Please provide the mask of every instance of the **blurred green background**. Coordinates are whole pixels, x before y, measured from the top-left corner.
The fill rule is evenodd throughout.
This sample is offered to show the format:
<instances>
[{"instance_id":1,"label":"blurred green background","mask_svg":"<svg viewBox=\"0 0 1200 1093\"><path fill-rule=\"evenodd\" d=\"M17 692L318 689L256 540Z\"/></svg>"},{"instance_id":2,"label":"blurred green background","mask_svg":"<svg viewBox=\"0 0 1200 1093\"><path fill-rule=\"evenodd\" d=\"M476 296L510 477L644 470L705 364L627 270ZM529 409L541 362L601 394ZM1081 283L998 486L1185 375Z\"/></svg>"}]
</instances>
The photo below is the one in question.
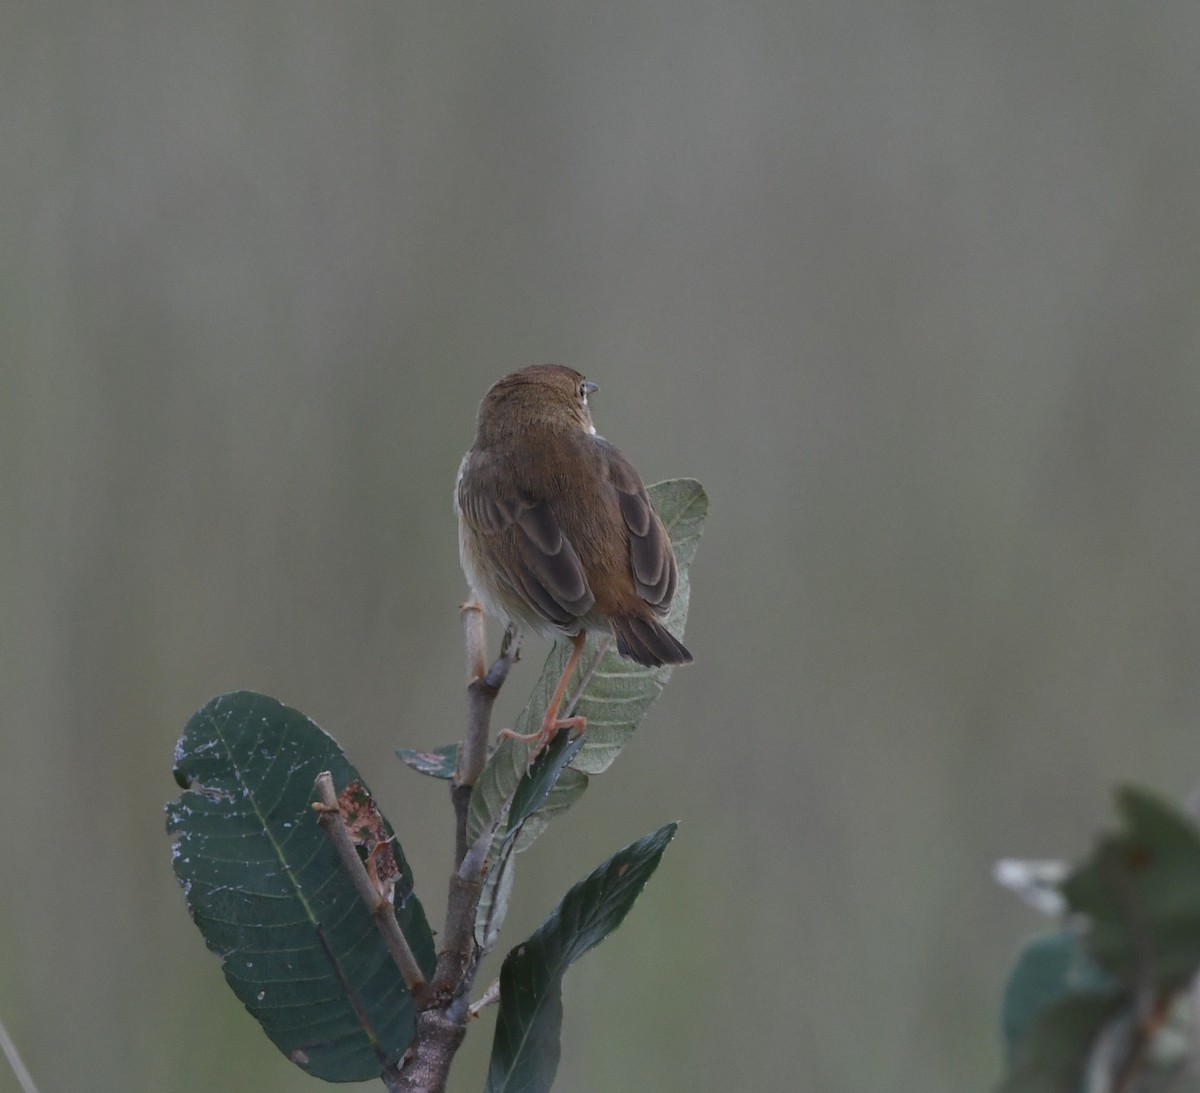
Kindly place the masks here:
<instances>
[{"instance_id":1,"label":"blurred green background","mask_svg":"<svg viewBox=\"0 0 1200 1093\"><path fill-rule=\"evenodd\" d=\"M567 886L619 846L675 817L681 832L627 924L568 976L562 1091L781 1089L961 1093L997 1076L999 990L1016 946L1043 923L988 878L997 856L1079 856L1110 813L1110 785L1131 778L1178 797L1194 784L1200 692L1200 202L1200 8L1196 4L697 2L315 3L8 2L0 45L0 690L0 1010L43 1091L308 1091L320 1087L282 1060L235 1000L183 908L162 826L175 740L192 711L214 694L246 685L300 707L343 742L399 830L431 916L440 922L452 833L445 788L406 771L392 750L454 739L462 720L461 577L449 494L480 396L497 376L532 361L565 361L601 384L594 416L650 480L691 474L708 487L713 509L695 569L688 643L695 653L614 769L522 859L508 944L537 924ZM451 1090L481 1089L492 1016L469 1035ZM511 719L545 652L534 642L499 705Z\"/></svg>"}]
</instances>

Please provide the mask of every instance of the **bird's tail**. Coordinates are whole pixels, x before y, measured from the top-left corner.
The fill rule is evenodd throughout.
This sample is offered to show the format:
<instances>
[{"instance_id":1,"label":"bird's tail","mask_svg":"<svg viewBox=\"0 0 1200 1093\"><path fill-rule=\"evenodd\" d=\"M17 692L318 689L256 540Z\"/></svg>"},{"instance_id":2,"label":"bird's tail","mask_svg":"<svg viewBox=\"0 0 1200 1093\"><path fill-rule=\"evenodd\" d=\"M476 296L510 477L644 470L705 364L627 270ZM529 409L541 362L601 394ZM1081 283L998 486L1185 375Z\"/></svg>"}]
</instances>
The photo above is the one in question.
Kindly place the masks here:
<instances>
[{"instance_id":1,"label":"bird's tail","mask_svg":"<svg viewBox=\"0 0 1200 1093\"><path fill-rule=\"evenodd\" d=\"M687 664L693 661L692 653L663 626L654 620L634 615L629 615L612 620L612 627L617 640L617 649L620 654L645 666L653 667L669 664Z\"/></svg>"}]
</instances>

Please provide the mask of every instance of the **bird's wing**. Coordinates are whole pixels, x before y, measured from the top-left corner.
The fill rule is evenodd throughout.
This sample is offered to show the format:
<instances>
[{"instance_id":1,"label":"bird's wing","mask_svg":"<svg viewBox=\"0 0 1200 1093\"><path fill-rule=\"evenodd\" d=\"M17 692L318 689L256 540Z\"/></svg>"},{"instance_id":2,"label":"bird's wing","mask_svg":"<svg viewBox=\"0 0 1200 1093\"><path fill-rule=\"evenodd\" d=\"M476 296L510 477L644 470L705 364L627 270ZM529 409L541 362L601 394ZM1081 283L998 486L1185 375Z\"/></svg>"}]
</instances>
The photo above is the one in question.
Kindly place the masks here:
<instances>
[{"instance_id":1,"label":"bird's wing","mask_svg":"<svg viewBox=\"0 0 1200 1093\"><path fill-rule=\"evenodd\" d=\"M572 543L563 533L548 501L523 491L501 463L474 455L459 480L458 494L460 513L480 540L496 571L535 614L560 627L570 627L593 607L595 600L579 557Z\"/></svg>"},{"instance_id":2,"label":"bird's wing","mask_svg":"<svg viewBox=\"0 0 1200 1093\"><path fill-rule=\"evenodd\" d=\"M676 562L666 530L651 503L641 479L632 464L615 446L597 437L605 452L609 481L616 491L621 515L629 534L630 563L637 594L661 616L667 614L676 589L678 577Z\"/></svg>"}]
</instances>

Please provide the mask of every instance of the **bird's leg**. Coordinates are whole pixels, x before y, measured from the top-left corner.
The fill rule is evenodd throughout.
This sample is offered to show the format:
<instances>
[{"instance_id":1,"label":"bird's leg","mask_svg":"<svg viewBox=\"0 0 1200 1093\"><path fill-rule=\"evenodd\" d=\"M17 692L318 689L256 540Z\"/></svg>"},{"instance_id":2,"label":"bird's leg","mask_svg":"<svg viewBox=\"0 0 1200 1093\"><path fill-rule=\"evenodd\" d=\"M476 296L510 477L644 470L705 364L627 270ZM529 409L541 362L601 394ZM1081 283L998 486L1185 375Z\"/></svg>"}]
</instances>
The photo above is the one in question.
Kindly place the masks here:
<instances>
[{"instance_id":1,"label":"bird's leg","mask_svg":"<svg viewBox=\"0 0 1200 1093\"><path fill-rule=\"evenodd\" d=\"M563 719L558 717L572 674L581 657L586 641L586 633L582 632L571 639L573 648L553 695L544 719L540 734L547 744L560 729L567 728L581 732L586 726L586 718L578 715Z\"/></svg>"},{"instance_id":2,"label":"bird's leg","mask_svg":"<svg viewBox=\"0 0 1200 1093\"><path fill-rule=\"evenodd\" d=\"M537 742L531 757L535 756L564 728L582 731L586 725L586 718L579 716L564 718L558 716L572 674L582 654L586 641L586 633L582 632L571 638L573 648L551 699L539 733L519 734L509 729L502 729L498 735L498 739L513 739L524 743Z\"/></svg>"}]
</instances>

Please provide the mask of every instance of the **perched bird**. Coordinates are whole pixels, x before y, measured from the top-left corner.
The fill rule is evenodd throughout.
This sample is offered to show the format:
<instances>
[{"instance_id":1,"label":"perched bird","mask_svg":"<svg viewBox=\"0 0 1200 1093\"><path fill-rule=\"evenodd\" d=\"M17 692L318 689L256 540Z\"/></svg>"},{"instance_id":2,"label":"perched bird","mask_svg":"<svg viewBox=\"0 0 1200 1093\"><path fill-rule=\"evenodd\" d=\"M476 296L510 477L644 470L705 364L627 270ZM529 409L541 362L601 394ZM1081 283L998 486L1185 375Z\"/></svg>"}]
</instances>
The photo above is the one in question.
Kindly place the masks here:
<instances>
[{"instance_id":1,"label":"perched bird","mask_svg":"<svg viewBox=\"0 0 1200 1093\"><path fill-rule=\"evenodd\" d=\"M561 365L533 365L503 377L490 388L479 407L475 440L461 462L455 492L462 568L474 593L488 613L521 630L572 641L573 649L538 732L522 739L538 741L538 751L562 728L583 729L586 719L558 717L569 679L580 657L588 632L612 633L620 654L645 666L691 663L692 655L663 625L676 589L678 573L669 538L632 463L611 443L595 433L587 398L599 388L576 371Z\"/></svg>"}]
</instances>

